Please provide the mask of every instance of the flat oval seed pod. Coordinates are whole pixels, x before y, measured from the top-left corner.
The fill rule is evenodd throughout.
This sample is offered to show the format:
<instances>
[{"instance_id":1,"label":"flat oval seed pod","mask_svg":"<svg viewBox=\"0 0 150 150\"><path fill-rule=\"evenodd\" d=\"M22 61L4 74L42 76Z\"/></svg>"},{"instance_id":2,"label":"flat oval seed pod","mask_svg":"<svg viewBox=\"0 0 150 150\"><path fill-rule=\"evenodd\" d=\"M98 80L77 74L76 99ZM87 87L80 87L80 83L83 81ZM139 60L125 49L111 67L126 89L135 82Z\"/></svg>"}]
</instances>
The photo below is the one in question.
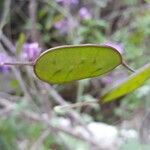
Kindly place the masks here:
<instances>
[{"instance_id":1,"label":"flat oval seed pod","mask_svg":"<svg viewBox=\"0 0 150 150\"><path fill-rule=\"evenodd\" d=\"M130 76L130 77L125 80L121 83L105 94L99 99L103 102L110 102L116 99L129 93L130 92L131 92L141 86L146 80L150 78L150 63L141 68Z\"/></svg>"},{"instance_id":2,"label":"flat oval seed pod","mask_svg":"<svg viewBox=\"0 0 150 150\"><path fill-rule=\"evenodd\" d=\"M102 46L98 45L86 44L87 45L67 46L63 46L52 48L46 51L39 56L35 62L34 67L34 71L38 78L46 82L50 83L54 83L58 84L86 78L95 77L101 75L110 71L122 63L122 58L120 54L117 50L112 47L108 46Z\"/></svg>"}]
</instances>

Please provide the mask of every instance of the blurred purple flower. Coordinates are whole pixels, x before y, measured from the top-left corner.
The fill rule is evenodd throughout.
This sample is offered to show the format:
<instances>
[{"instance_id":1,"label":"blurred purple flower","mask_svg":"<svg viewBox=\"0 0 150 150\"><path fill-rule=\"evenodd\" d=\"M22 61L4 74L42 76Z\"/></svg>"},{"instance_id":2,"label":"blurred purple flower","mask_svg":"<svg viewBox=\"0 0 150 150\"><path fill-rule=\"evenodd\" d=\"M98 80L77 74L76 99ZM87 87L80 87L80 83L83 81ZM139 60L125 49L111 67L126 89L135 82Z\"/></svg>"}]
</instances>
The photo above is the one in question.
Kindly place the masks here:
<instances>
[{"instance_id":1,"label":"blurred purple flower","mask_svg":"<svg viewBox=\"0 0 150 150\"><path fill-rule=\"evenodd\" d=\"M110 85L108 86L112 85L113 85L113 86L118 84L122 82L128 75L124 72L122 71L118 71L120 72L113 72L102 78L101 80L104 85Z\"/></svg>"},{"instance_id":2,"label":"blurred purple flower","mask_svg":"<svg viewBox=\"0 0 150 150\"><path fill-rule=\"evenodd\" d=\"M10 66L4 65L2 64L5 62L10 62L10 57L7 55L3 53L0 53L0 72L5 73L9 73L10 69Z\"/></svg>"},{"instance_id":3,"label":"blurred purple flower","mask_svg":"<svg viewBox=\"0 0 150 150\"><path fill-rule=\"evenodd\" d=\"M113 80L111 73L110 75L108 75L102 78L101 80L104 85L111 84L112 84Z\"/></svg>"},{"instance_id":4,"label":"blurred purple flower","mask_svg":"<svg viewBox=\"0 0 150 150\"><path fill-rule=\"evenodd\" d=\"M55 1L62 5L68 5L66 6L73 5L78 5L79 1L80 0L57 0Z\"/></svg>"},{"instance_id":5,"label":"blurred purple flower","mask_svg":"<svg viewBox=\"0 0 150 150\"><path fill-rule=\"evenodd\" d=\"M34 43L25 43L22 50L21 55L21 59L26 60L33 61L39 56L41 52L41 48L40 48L38 43L36 42L32 42Z\"/></svg>"},{"instance_id":6,"label":"blurred purple flower","mask_svg":"<svg viewBox=\"0 0 150 150\"><path fill-rule=\"evenodd\" d=\"M124 48L122 44L119 43L107 42L103 44L109 46L110 46L114 48L122 54L124 52Z\"/></svg>"},{"instance_id":7,"label":"blurred purple flower","mask_svg":"<svg viewBox=\"0 0 150 150\"><path fill-rule=\"evenodd\" d=\"M67 19L65 19L67 18L63 19L55 23L54 26L57 30L59 30L60 33L66 33L68 29L69 23Z\"/></svg>"},{"instance_id":8,"label":"blurred purple flower","mask_svg":"<svg viewBox=\"0 0 150 150\"><path fill-rule=\"evenodd\" d=\"M88 9L86 7L82 7L81 9L80 7L79 14L80 18L84 20L89 19L91 19L92 16Z\"/></svg>"}]
</instances>

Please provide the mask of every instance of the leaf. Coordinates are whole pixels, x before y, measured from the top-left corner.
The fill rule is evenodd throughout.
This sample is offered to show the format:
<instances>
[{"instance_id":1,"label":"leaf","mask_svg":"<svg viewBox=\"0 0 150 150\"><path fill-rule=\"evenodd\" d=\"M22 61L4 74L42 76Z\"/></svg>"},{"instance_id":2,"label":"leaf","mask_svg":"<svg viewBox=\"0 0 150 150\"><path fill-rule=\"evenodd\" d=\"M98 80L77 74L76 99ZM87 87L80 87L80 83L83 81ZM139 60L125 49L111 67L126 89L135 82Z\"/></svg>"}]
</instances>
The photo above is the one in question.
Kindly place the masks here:
<instances>
[{"instance_id":1,"label":"leaf","mask_svg":"<svg viewBox=\"0 0 150 150\"><path fill-rule=\"evenodd\" d=\"M144 66L134 73L128 78L124 81L105 94L100 98L102 102L110 102L114 100L131 92L141 86L146 80L150 78L150 63Z\"/></svg>"},{"instance_id":2,"label":"leaf","mask_svg":"<svg viewBox=\"0 0 150 150\"><path fill-rule=\"evenodd\" d=\"M23 44L24 44L26 39L24 33L21 33L19 36L19 37L16 44L16 53L19 54L23 46Z\"/></svg>"},{"instance_id":3,"label":"leaf","mask_svg":"<svg viewBox=\"0 0 150 150\"><path fill-rule=\"evenodd\" d=\"M85 44L87 45L67 46L62 46L54 48L52 48L41 54L39 58L37 58L36 62L35 60L34 71L38 78L46 82L51 83L63 83L86 78L95 77L101 75L110 71L122 63L122 58L120 54L117 50L112 47L108 46L104 46L89 44Z\"/></svg>"}]
</instances>

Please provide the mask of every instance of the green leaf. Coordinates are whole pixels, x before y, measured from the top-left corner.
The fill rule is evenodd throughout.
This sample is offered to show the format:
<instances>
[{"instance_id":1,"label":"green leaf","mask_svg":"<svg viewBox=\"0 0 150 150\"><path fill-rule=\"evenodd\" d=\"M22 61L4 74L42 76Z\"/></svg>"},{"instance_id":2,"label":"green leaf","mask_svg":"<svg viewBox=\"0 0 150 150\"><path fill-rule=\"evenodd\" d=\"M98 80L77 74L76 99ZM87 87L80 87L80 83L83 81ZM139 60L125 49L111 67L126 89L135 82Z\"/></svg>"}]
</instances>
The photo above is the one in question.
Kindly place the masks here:
<instances>
[{"instance_id":1,"label":"green leaf","mask_svg":"<svg viewBox=\"0 0 150 150\"><path fill-rule=\"evenodd\" d=\"M17 39L16 49L16 53L19 54L23 46L23 44L24 44L26 39L24 33L21 33L19 36L18 41Z\"/></svg>"},{"instance_id":2,"label":"green leaf","mask_svg":"<svg viewBox=\"0 0 150 150\"><path fill-rule=\"evenodd\" d=\"M122 63L122 58L120 54L117 50L112 47L108 46L104 46L89 44L85 44L87 45L67 46L62 46L54 48L52 48L41 54L39 58L37 58L36 62L35 60L34 71L38 78L46 82L51 83L63 83L86 78L95 77L101 75L110 71Z\"/></svg>"},{"instance_id":3,"label":"green leaf","mask_svg":"<svg viewBox=\"0 0 150 150\"><path fill-rule=\"evenodd\" d=\"M129 93L130 92L131 92L141 86L146 80L150 78L150 63L144 66L134 73L128 78L120 84L115 87L111 90L102 96L100 99L102 102L110 102L116 99Z\"/></svg>"}]
</instances>

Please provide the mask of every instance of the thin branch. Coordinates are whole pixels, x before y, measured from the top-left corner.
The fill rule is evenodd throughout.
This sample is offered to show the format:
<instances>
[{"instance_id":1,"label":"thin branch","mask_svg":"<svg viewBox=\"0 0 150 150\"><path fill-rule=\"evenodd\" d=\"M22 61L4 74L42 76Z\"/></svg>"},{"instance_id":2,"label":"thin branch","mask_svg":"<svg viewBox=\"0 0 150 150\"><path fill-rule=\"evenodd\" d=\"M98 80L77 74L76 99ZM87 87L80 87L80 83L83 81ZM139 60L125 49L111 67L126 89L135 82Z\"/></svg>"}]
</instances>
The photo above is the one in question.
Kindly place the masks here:
<instances>
[{"instance_id":1,"label":"thin branch","mask_svg":"<svg viewBox=\"0 0 150 150\"><path fill-rule=\"evenodd\" d=\"M0 38L1 36L3 27L4 27L7 21L6 21L10 11L10 8L11 0L5 0L4 3L5 1L4 6L4 7L3 11L4 9L3 13L0 25Z\"/></svg>"},{"instance_id":2,"label":"thin branch","mask_svg":"<svg viewBox=\"0 0 150 150\"><path fill-rule=\"evenodd\" d=\"M57 103L61 105L68 105L68 104L61 96L51 85L45 84L45 86L46 86L48 91L49 91L50 96L52 96ZM86 131L87 131L90 136L92 136L92 133L87 129L86 124L85 124L80 116L80 114L79 114L75 111L72 109L69 111L69 114L76 122L77 123L83 126Z\"/></svg>"},{"instance_id":3,"label":"thin branch","mask_svg":"<svg viewBox=\"0 0 150 150\"><path fill-rule=\"evenodd\" d=\"M23 81L20 71L18 70L14 67L12 67L12 69L16 77L16 78L19 82L21 88L25 95L28 99L32 100L32 98L29 93L24 83L24 79Z\"/></svg>"},{"instance_id":4,"label":"thin branch","mask_svg":"<svg viewBox=\"0 0 150 150\"><path fill-rule=\"evenodd\" d=\"M29 7L29 15L31 23L31 27L30 32L31 38L33 41L37 41L37 37L39 36L37 36L36 23L37 9L37 1L35 0L30 0Z\"/></svg>"},{"instance_id":5,"label":"thin branch","mask_svg":"<svg viewBox=\"0 0 150 150\"><path fill-rule=\"evenodd\" d=\"M128 65L124 62L121 64L130 71L134 73L136 71L133 69Z\"/></svg>"},{"instance_id":6,"label":"thin branch","mask_svg":"<svg viewBox=\"0 0 150 150\"><path fill-rule=\"evenodd\" d=\"M9 51L13 54L16 54L16 49L14 45L12 43L7 37L7 35L6 37L4 33L1 33L1 37L0 35L1 40Z\"/></svg>"},{"instance_id":7,"label":"thin branch","mask_svg":"<svg viewBox=\"0 0 150 150\"><path fill-rule=\"evenodd\" d=\"M54 99L58 104L63 105L67 104L67 103L61 96L51 85L45 84L44 85L45 87L49 93L49 94L53 99L54 97Z\"/></svg>"},{"instance_id":8,"label":"thin branch","mask_svg":"<svg viewBox=\"0 0 150 150\"><path fill-rule=\"evenodd\" d=\"M19 66L23 66L21 65L25 66L23 65L32 66L34 65L34 62L0 62L0 66L8 65Z\"/></svg>"},{"instance_id":9,"label":"thin branch","mask_svg":"<svg viewBox=\"0 0 150 150\"><path fill-rule=\"evenodd\" d=\"M56 112L58 111L70 109L77 108L84 106L90 105L93 104L98 103L98 101L92 101L94 100L90 101L80 102L74 104L70 104L59 106L55 106L54 109Z\"/></svg>"},{"instance_id":10,"label":"thin branch","mask_svg":"<svg viewBox=\"0 0 150 150\"><path fill-rule=\"evenodd\" d=\"M31 111L23 110L18 112L18 115L22 115L27 118L32 120L33 121L39 122L43 124L48 126L51 131L60 132L66 133L67 134L79 140L86 142L92 146L97 147L95 148L100 149L101 146L90 137L88 138L89 137L85 137L81 134L77 134L79 133L74 132L74 130L66 129L65 127L58 125L60 126L53 125L51 121L50 122L49 118L45 117L44 116ZM6 107L9 106L9 111L12 111L17 108L17 105L16 104L9 101L10 100L2 99L4 101L0 101L0 104L4 104L2 105Z\"/></svg>"},{"instance_id":11,"label":"thin branch","mask_svg":"<svg viewBox=\"0 0 150 150\"><path fill-rule=\"evenodd\" d=\"M28 117L35 120L36 121L46 124L50 129L51 130L57 132L62 132L67 134L79 140L86 142L91 145L95 147L100 148L100 145L94 141L93 140L92 138L87 138L85 137L81 134L76 133L71 130L65 128L61 126L58 127L57 125L57 127L51 124L51 123L48 118L46 120L43 116L39 115L38 115L32 112L28 112L26 110L23 114L26 116L24 117Z\"/></svg>"}]
</instances>

